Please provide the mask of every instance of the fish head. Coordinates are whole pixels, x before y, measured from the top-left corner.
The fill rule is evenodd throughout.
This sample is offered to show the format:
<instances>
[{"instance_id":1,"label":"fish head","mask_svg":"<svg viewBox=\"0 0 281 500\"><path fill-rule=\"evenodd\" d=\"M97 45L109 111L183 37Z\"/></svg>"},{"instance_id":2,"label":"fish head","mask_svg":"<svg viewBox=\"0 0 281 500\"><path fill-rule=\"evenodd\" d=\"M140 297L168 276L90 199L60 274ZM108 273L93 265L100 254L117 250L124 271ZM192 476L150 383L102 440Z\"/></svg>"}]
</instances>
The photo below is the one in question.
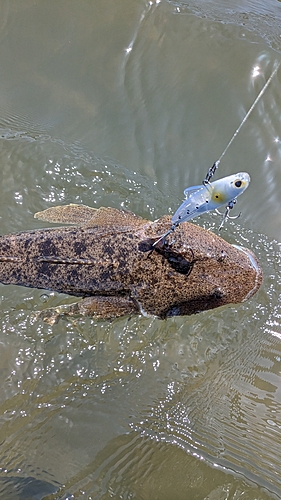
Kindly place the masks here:
<instances>
[{"instance_id":1,"label":"fish head","mask_svg":"<svg viewBox=\"0 0 281 500\"><path fill-rule=\"evenodd\" d=\"M180 225L173 233L169 235L165 244L161 243L157 250L165 257L167 262L166 287L166 297L171 307L164 305L160 316L164 317L178 315L188 315L229 304L240 303L247 300L257 292L262 282L263 273L257 257L251 250L230 244L220 237L196 225L187 222Z\"/></svg>"}]
</instances>

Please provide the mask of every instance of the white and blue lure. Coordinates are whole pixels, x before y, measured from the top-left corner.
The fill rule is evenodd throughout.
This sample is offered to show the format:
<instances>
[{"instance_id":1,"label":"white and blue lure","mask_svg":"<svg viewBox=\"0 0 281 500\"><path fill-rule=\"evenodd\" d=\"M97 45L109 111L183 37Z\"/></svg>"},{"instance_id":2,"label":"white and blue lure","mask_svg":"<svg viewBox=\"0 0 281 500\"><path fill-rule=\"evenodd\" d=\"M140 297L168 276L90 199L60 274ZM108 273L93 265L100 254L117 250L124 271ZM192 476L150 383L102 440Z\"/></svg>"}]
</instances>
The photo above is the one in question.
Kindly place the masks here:
<instances>
[{"instance_id":1,"label":"white and blue lure","mask_svg":"<svg viewBox=\"0 0 281 500\"><path fill-rule=\"evenodd\" d=\"M202 185L192 186L185 189L184 194L186 198L172 217L172 224L171 229L157 240L153 245L154 246L160 241L177 228L180 223L188 221L204 213L215 210L224 205L226 205L226 210L220 229L228 216L229 210L233 207L236 202L236 198L246 190L250 183L250 177L248 173L244 172L240 172L217 180L211 183L205 181Z\"/></svg>"},{"instance_id":2,"label":"white and blue lure","mask_svg":"<svg viewBox=\"0 0 281 500\"><path fill-rule=\"evenodd\" d=\"M177 226L178 224L192 219L203 213L217 209L223 205L227 205L231 202L234 202L239 195L243 193L250 183L250 178L249 174L245 172L241 172L217 180L211 183L205 183L201 185L188 187L184 190L185 200L177 210L172 218L172 225Z\"/></svg>"},{"instance_id":3,"label":"white and blue lure","mask_svg":"<svg viewBox=\"0 0 281 500\"><path fill-rule=\"evenodd\" d=\"M267 88L280 67L281 62L279 61L243 119L239 126L231 138L223 152L219 158L208 171L205 179L202 185L192 186L184 190L185 200L176 211L172 218L172 224L170 230L160 237L157 241L153 243L152 247L154 247L162 240L178 227L180 223L190 220L204 213L212 210L216 210L226 203L226 208L219 230L221 229L225 221L230 218L229 213L236 203L237 197L244 192L249 185L250 181L250 177L248 173L242 172L225 177L211 183L210 181L219 165L221 160L239 132Z\"/></svg>"}]
</instances>

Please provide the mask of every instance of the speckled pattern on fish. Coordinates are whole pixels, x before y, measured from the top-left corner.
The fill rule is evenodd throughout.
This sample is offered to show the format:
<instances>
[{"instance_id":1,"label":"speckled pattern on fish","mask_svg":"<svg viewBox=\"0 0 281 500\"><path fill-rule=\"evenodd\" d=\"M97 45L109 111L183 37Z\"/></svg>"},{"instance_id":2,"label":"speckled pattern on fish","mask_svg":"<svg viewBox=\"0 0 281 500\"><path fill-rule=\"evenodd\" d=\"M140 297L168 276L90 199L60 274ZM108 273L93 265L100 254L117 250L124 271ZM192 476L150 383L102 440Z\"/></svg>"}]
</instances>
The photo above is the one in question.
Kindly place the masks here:
<instances>
[{"instance_id":1,"label":"speckled pattern on fish","mask_svg":"<svg viewBox=\"0 0 281 500\"><path fill-rule=\"evenodd\" d=\"M164 243L160 242L152 252L151 244L171 226L171 218L167 215L154 222L145 220L131 213L111 208L94 209L78 205L68 205L47 210L35 216L43 220L62 223L80 223L79 226L28 231L0 237L0 281L4 284L11 284L46 289L86 298L78 303L75 310L78 314L93 314L98 317L112 317L140 312L162 318L178 315L188 315L227 304L241 302L255 293L262 282L262 271L255 256L236 248L214 234L188 222L182 224Z\"/></svg>"}]
</instances>

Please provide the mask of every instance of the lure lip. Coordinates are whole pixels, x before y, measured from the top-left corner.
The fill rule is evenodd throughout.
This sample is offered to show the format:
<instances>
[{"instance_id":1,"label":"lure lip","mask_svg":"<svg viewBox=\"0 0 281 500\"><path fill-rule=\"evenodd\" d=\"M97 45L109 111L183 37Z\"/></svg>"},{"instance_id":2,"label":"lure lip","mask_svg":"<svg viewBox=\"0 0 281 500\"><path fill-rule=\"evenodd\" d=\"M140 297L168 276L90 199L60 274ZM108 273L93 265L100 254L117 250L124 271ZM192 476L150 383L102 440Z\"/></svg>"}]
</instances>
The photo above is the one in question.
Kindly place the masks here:
<instances>
[{"instance_id":1,"label":"lure lip","mask_svg":"<svg viewBox=\"0 0 281 500\"><path fill-rule=\"evenodd\" d=\"M248 257L250 265L255 271L256 273L255 282L253 288L251 289L243 300L243 302L246 301L255 294L260 287L261 284L263 279L263 272L259 262L255 254L250 250L249 249L239 245L233 244L231 245L243 253Z\"/></svg>"}]
</instances>

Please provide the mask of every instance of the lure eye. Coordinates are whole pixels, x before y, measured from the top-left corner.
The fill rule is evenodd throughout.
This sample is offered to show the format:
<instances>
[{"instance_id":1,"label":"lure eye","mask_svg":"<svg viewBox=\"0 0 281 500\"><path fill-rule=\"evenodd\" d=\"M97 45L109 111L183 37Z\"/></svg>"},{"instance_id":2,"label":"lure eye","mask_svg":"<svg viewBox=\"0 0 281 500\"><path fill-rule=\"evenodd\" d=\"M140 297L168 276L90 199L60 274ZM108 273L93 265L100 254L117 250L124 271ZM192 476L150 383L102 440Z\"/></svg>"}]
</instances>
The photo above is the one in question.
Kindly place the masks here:
<instances>
[{"instance_id":1,"label":"lure eye","mask_svg":"<svg viewBox=\"0 0 281 500\"><path fill-rule=\"evenodd\" d=\"M217 190L212 193L212 195L211 200L216 203L224 203L226 200L226 196L224 192L222 191L217 191Z\"/></svg>"},{"instance_id":2,"label":"lure eye","mask_svg":"<svg viewBox=\"0 0 281 500\"><path fill-rule=\"evenodd\" d=\"M235 181L234 185L236 186L234 187L240 188L242 184L242 181L241 180L237 180L238 181Z\"/></svg>"}]
</instances>

